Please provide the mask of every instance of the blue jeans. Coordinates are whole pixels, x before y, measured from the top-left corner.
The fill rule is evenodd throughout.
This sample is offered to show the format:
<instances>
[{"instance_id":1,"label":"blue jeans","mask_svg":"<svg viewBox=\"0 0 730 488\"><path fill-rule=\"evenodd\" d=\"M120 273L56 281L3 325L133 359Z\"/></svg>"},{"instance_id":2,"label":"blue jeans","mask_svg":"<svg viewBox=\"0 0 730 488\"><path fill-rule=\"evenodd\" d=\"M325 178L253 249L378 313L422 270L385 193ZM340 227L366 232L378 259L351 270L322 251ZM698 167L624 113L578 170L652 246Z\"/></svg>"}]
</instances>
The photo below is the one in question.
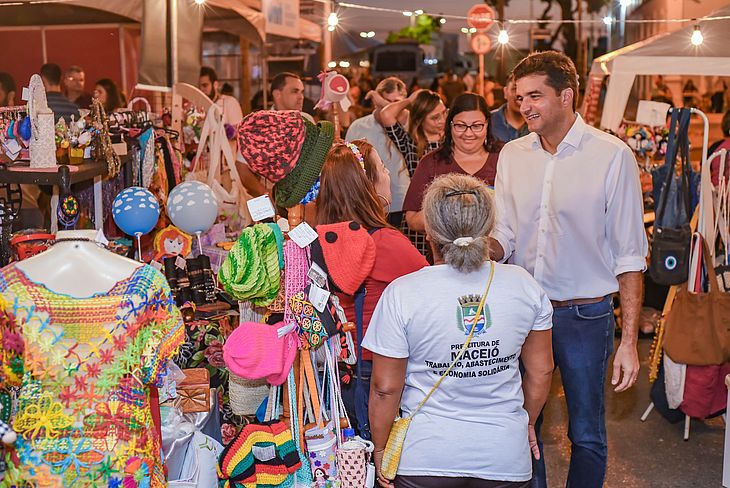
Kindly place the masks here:
<instances>
[{"instance_id":1,"label":"blue jeans","mask_svg":"<svg viewBox=\"0 0 730 488\"><path fill-rule=\"evenodd\" d=\"M555 308L553 318L553 350L555 365L559 369L565 393L569 419L568 434L572 447L570 464L566 488L599 488L603 486L607 463L607 439L605 421L604 387L609 359L613 352L613 342L615 323L611 296L595 304ZM547 488L546 473L540 440L541 461L533 461L533 488ZM536 424L538 439L543 418L541 414Z\"/></svg>"}]
</instances>

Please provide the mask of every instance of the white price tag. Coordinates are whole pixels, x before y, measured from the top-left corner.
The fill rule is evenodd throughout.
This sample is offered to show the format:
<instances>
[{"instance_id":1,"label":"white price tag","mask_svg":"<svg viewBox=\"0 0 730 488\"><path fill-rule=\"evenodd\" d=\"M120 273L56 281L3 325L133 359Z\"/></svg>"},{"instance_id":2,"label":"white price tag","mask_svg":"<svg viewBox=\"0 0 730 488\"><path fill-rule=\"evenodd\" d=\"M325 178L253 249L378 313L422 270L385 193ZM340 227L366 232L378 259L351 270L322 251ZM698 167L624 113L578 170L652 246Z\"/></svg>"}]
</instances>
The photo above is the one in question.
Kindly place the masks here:
<instances>
[{"instance_id":1,"label":"white price tag","mask_svg":"<svg viewBox=\"0 0 730 488\"><path fill-rule=\"evenodd\" d=\"M289 231L288 235L300 248L304 248L310 244L318 238L318 234L306 222L303 222L295 227L295 228Z\"/></svg>"},{"instance_id":2,"label":"white price tag","mask_svg":"<svg viewBox=\"0 0 730 488\"><path fill-rule=\"evenodd\" d=\"M180 256L177 256L175 260L175 265L179 268L185 270L186 268L186 260Z\"/></svg>"},{"instance_id":3,"label":"white price tag","mask_svg":"<svg viewBox=\"0 0 730 488\"><path fill-rule=\"evenodd\" d=\"M158 261L154 260L150 262L150 266L159 271L162 271L163 265Z\"/></svg>"},{"instance_id":4,"label":"white price tag","mask_svg":"<svg viewBox=\"0 0 730 488\"><path fill-rule=\"evenodd\" d=\"M28 101L30 100L30 92L28 87L23 87L22 92L22 100L27 102Z\"/></svg>"},{"instance_id":5,"label":"white price tag","mask_svg":"<svg viewBox=\"0 0 730 488\"><path fill-rule=\"evenodd\" d=\"M264 220L268 218L273 218L275 215L275 210L271 201L268 195L263 195L247 201L247 206L253 220L257 222Z\"/></svg>"},{"instance_id":6,"label":"white price tag","mask_svg":"<svg viewBox=\"0 0 730 488\"><path fill-rule=\"evenodd\" d=\"M311 284L308 296L309 300L313 305L317 311L322 312L324 311L326 305L331 293L319 287L314 284Z\"/></svg>"},{"instance_id":7,"label":"white price tag","mask_svg":"<svg viewBox=\"0 0 730 488\"><path fill-rule=\"evenodd\" d=\"M288 233L290 230L290 226L288 220L283 218L279 218L276 223L279 227L283 233Z\"/></svg>"},{"instance_id":8,"label":"white price tag","mask_svg":"<svg viewBox=\"0 0 730 488\"><path fill-rule=\"evenodd\" d=\"M307 274L311 281L321 288L325 288L327 281L327 275L316 263L312 262L312 264Z\"/></svg>"}]
</instances>

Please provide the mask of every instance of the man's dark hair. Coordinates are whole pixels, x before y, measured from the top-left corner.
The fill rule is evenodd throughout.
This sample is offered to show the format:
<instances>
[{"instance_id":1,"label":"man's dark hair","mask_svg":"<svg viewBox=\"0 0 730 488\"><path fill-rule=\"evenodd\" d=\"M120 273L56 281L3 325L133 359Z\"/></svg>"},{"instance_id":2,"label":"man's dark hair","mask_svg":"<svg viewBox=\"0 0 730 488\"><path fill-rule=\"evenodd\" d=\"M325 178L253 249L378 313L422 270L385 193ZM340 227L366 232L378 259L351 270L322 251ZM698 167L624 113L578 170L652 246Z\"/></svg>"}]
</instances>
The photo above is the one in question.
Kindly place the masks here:
<instances>
[{"instance_id":1,"label":"man's dark hair","mask_svg":"<svg viewBox=\"0 0 730 488\"><path fill-rule=\"evenodd\" d=\"M516 81L522 78L532 75L544 75L547 79L547 84L553 88L559 96L564 89L570 88L573 92L573 109L575 112L578 98L578 79L575 66L571 59L565 55L556 51L545 51L531 54L523 59L514 69L512 73Z\"/></svg>"},{"instance_id":2,"label":"man's dark hair","mask_svg":"<svg viewBox=\"0 0 730 488\"><path fill-rule=\"evenodd\" d=\"M61 81L62 72L60 66L54 63L47 63L42 66L40 70L40 74L42 78L46 80L50 84L56 85L60 85Z\"/></svg>"},{"instance_id":3,"label":"man's dark hair","mask_svg":"<svg viewBox=\"0 0 730 488\"><path fill-rule=\"evenodd\" d=\"M16 86L15 82L13 78L9 73L5 72L0 72L0 86L5 93L16 92Z\"/></svg>"},{"instance_id":4,"label":"man's dark hair","mask_svg":"<svg viewBox=\"0 0 730 488\"><path fill-rule=\"evenodd\" d=\"M301 80L300 76L294 73L290 72L283 72L278 74L272 79L271 84L271 91L277 90L281 90L286 84L288 78L293 78Z\"/></svg>"},{"instance_id":5,"label":"man's dark hair","mask_svg":"<svg viewBox=\"0 0 730 488\"><path fill-rule=\"evenodd\" d=\"M209 79L211 83L214 83L219 80L216 72L212 67L206 66L202 66L200 70L199 78L200 77L207 76Z\"/></svg>"}]
</instances>

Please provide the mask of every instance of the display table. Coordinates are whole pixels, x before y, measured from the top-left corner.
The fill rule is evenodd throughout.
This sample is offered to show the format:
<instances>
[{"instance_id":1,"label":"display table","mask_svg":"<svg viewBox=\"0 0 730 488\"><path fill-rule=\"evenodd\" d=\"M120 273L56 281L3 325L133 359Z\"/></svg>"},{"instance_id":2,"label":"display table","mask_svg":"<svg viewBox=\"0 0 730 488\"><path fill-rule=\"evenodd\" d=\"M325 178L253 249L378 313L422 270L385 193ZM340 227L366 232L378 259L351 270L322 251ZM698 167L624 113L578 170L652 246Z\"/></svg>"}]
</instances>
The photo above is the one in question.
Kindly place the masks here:
<instances>
[{"instance_id":1,"label":"display table","mask_svg":"<svg viewBox=\"0 0 730 488\"><path fill-rule=\"evenodd\" d=\"M94 213L95 229L100 230L103 224L102 178L108 173L106 162L101 162L86 160L78 165L60 165L54 168L31 168L27 162L14 164L0 169L0 183L13 184L47 185L53 188L51 200L51 233L55 233L58 229L57 210L60 194L68 194L72 184L93 180L94 196Z\"/></svg>"}]
</instances>

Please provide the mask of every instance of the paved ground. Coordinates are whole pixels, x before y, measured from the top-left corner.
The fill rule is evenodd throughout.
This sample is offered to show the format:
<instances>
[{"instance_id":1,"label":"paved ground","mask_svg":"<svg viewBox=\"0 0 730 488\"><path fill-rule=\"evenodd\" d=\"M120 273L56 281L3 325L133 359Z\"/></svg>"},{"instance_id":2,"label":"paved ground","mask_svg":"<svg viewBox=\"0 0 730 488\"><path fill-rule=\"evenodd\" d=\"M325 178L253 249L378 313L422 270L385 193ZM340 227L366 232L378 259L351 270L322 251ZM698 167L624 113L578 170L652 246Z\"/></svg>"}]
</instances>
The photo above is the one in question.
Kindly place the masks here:
<instances>
[{"instance_id":1,"label":"paved ground","mask_svg":"<svg viewBox=\"0 0 730 488\"><path fill-rule=\"evenodd\" d=\"M615 394L610 388L607 398L607 424L609 440L609 463L605 488L721 488L724 424L721 417L706 421L692 420L689 442L682 441L684 423L670 424L656 411L652 412L646 422L641 422L640 417L650 402L647 361L651 339L641 339L639 346L642 369L637 385L630 391L622 394ZM556 374L547 408L543 436L550 488L564 487L569 463L570 444L567 438L567 416L563 392Z\"/></svg>"}]
</instances>

